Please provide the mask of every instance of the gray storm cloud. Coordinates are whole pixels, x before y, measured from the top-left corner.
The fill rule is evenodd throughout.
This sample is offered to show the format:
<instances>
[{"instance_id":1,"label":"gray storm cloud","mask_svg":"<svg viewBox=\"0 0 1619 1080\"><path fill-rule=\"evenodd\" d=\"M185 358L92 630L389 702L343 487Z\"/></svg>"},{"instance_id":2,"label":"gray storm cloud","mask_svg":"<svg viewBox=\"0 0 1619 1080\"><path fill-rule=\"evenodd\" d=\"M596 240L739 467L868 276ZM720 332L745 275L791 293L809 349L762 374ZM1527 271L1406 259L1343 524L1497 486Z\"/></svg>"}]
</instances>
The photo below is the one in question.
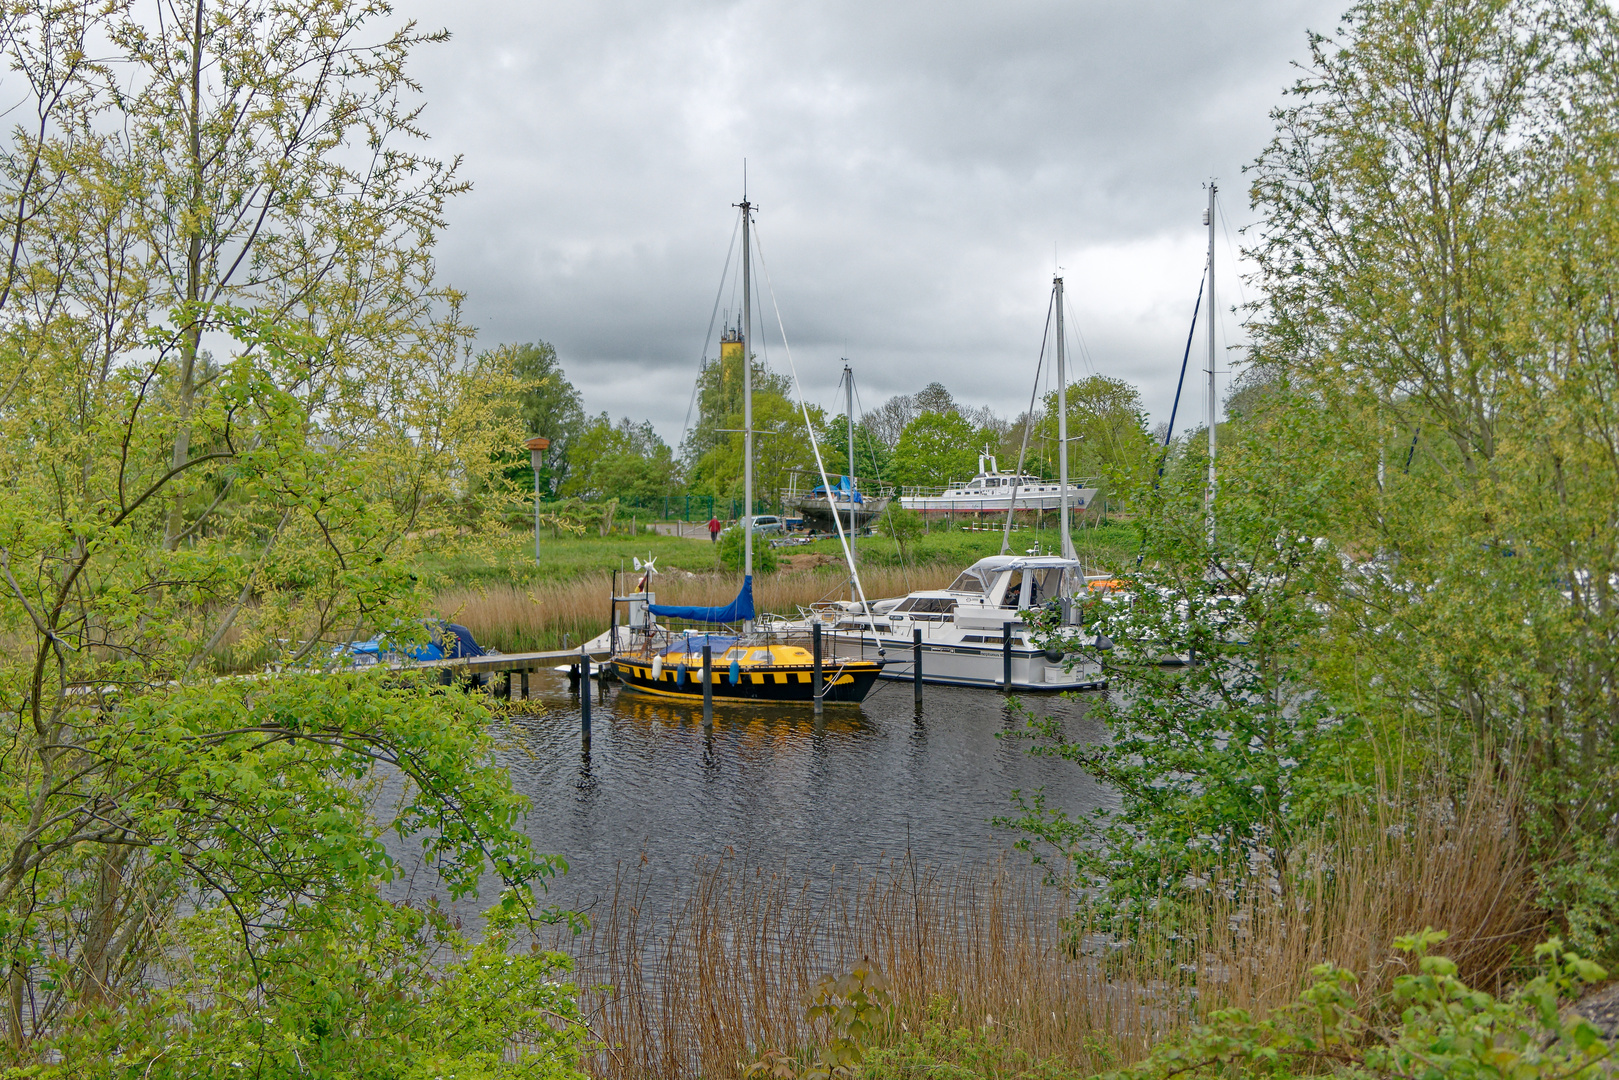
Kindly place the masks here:
<instances>
[{"instance_id":1,"label":"gray storm cloud","mask_svg":"<svg viewBox=\"0 0 1619 1080\"><path fill-rule=\"evenodd\" d=\"M1309 29L1331 31L1340 8L1318 2L1088 4L1084 3L504 3L402 4L400 14L452 32L451 43L422 49L414 68L429 104L423 119L441 156L460 154L474 190L454 204L440 250L441 277L465 291L481 345L540 339L554 343L589 410L650 419L669 441L679 437L740 195L744 156L770 276L807 397L831 405L843 356L851 358L867 406L938 379L960 399L1014 415L1027 405L1053 268L1061 264L1087 352L1079 366L1136 382L1156 420L1166 419L1203 260L1203 181L1218 177L1232 234L1250 219L1241 168L1263 148ZM1241 301L1222 233L1222 308ZM1203 395L1194 383L1182 408L1200 415ZM1223 316L1222 340L1240 341L1236 317ZM771 334L771 366L785 368L779 340Z\"/></svg>"}]
</instances>

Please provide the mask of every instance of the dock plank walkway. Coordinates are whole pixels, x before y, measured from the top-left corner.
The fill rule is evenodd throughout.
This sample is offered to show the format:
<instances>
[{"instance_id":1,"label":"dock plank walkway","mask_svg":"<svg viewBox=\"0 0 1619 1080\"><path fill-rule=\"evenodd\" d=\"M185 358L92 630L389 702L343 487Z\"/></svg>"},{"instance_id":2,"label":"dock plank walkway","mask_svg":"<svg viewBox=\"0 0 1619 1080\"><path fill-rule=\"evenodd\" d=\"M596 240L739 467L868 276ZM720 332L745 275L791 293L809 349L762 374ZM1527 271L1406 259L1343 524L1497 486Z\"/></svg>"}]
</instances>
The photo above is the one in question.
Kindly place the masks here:
<instances>
[{"instance_id":1,"label":"dock plank walkway","mask_svg":"<svg viewBox=\"0 0 1619 1080\"><path fill-rule=\"evenodd\" d=\"M472 673L531 671L550 668L562 664L577 663L583 655L588 655L594 664L610 658L612 652L604 649L587 652L581 649L569 649L537 652L507 653L461 658L449 658L431 661L397 660L386 665L396 669L447 669Z\"/></svg>"}]
</instances>

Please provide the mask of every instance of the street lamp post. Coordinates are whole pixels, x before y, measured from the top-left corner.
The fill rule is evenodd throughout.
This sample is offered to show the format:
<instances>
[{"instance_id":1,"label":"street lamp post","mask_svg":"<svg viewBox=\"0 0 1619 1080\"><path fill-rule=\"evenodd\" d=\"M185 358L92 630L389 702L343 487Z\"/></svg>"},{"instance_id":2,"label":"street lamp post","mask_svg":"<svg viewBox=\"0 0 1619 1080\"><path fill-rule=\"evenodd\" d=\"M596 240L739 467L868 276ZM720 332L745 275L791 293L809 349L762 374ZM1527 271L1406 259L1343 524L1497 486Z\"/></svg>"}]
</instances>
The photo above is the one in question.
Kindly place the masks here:
<instances>
[{"instance_id":1,"label":"street lamp post","mask_svg":"<svg viewBox=\"0 0 1619 1080\"><path fill-rule=\"evenodd\" d=\"M549 446L549 439L544 437L535 437L524 443L530 451L535 484L534 515L535 556L537 565L540 560L540 505L541 499L540 476L544 463L544 454Z\"/></svg>"}]
</instances>

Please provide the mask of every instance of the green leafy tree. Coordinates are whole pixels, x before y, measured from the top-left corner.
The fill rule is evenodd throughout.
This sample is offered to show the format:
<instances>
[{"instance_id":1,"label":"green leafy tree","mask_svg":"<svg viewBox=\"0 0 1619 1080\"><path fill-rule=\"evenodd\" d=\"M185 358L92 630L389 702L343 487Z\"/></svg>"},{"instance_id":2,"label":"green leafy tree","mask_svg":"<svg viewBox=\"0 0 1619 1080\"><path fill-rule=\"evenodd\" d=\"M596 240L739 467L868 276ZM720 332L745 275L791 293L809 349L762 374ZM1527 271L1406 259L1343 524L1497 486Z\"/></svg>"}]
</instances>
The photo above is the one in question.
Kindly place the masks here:
<instances>
[{"instance_id":1,"label":"green leafy tree","mask_svg":"<svg viewBox=\"0 0 1619 1080\"><path fill-rule=\"evenodd\" d=\"M877 438L866 420L862 419L854 425L855 457L854 461L855 475L863 491L874 491L880 485L891 483L892 449ZM846 417L840 414L827 420L819 433L822 454L829 475L842 475L848 473L848 430ZM811 476L815 484L819 483L819 476Z\"/></svg>"},{"instance_id":2,"label":"green leafy tree","mask_svg":"<svg viewBox=\"0 0 1619 1080\"><path fill-rule=\"evenodd\" d=\"M675 468L672 451L653 430L650 422L635 423L624 417L615 426L605 412L584 425L574 440L570 477L561 485L561 494L586 499L650 499L667 494L674 484Z\"/></svg>"},{"instance_id":3,"label":"green leafy tree","mask_svg":"<svg viewBox=\"0 0 1619 1080\"><path fill-rule=\"evenodd\" d=\"M780 495L793 487L795 478L817 475L815 457L802 410L785 397L775 393L755 392L753 413L756 432L754 446L754 489L756 498L766 505L774 505ZM689 478L690 491L740 502L744 495L743 480L744 453L741 415L739 411L728 418L727 427L734 429L719 443L699 459ZM825 418L818 406L809 410L811 424L824 430ZM821 452L830 472L836 468L828 447L823 444Z\"/></svg>"},{"instance_id":4,"label":"green leafy tree","mask_svg":"<svg viewBox=\"0 0 1619 1080\"><path fill-rule=\"evenodd\" d=\"M1421 725L1431 752L1463 755L1482 745L1531 782L1543 860L1540 895L1566 920L1573 941L1600 953L1619 937L1619 861L1612 777L1618 761L1613 688L1619 611L1610 598L1619 565L1613 507L1619 504L1619 456L1614 455L1614 267L1606 252L1619 227L1619 87L1610 61L1619 40L1612 11L1602 5L1544 0L1416 4L1378 1L1353 6L1336 36L1313 38L1309 72L1276 118L1277 136L1253 169L1253 200L1265 219L1255 251L1263 298L1255 311L1253 361L1338 468L1356 476L1318 532L1377 560L1323 599L1334 613L1318 665L1321 692L1356 707L1390 732Z\"/></svg>"},{"instance_id":5,"label":"green leafy tree","mask_svg":"<svg viewBox=\"0 0 1619 1080\"><path fill-rule=\"evenodd\" d=\"M542 494L555 494L568 477L573 440L584 430L587 423L580 394L567 378L553 346L543 342L500 346L495 351L500 366L508 368L523 387L515 408L526 437L542 436L549 440L541 486ZM535 488L532 462L523 452L512 449L506 475L518 492L531 492Z\"/></svg>"},{"instance_id":6,"label":"green leafy tree","mask_svg":"<svg viewBox=\"0 0 1619 1080\"><path fill-rule=\"evenodd\" d=\"M731 444L733 429L740 429L743 412L743 372L740 343L724 343L720 358L707 364L699 375L697 385L698 417L682 448L682 456L689 466L695 466L708 452ZM791 378L770 371L757 356L752 356L751 380L757 426L761 402L772 398L789 401L792 393Z\"/></svg>"},{"instance_id":7,"label":"green leafy tree","mask_svg":"<svg viewBox=\"0 0 1619 1080\"><path fill-rule=\"evenodd\" d=\"M977 472L978 432L957 413L924 412L906 426L893 455L891 467L897 484L939 487L952 481L969 479Z\"/></svg>"},{"instance_id":8,"label":"green leafy tree","mask_svg":"<svg viewBox=\"0 0 1619 1080\"><path fill-rule=\"evenodd\" d=\"M1070 443L1070 476L1074 478L1095 478L1109 495L1123 498L1148 481L1155 465L1155 454L1138 390L1125 381L1094 374L1067 387L1067 426ZM1042 450L1041 459L1049 465L1055 462L1058 442L1057 397L1055 390L1045 396L1043 413L1033 435ZM1013 431L1006 441L1021 441L1021 431ZM1003 464L1010 469L1015 463L1015 457Z\"/></svg>"},{"instance_id":9,"label":"green leafy tree","mask_svg":"<svg viewBox=\"0 0 1619 1080\"><path fill-rule=\"evenodd\" d=\"M448 922L427 905L383 899L398 870L383 839L389 829L422 845L451 897L471 900L484 880L499 891L494 926L547 917L535 893L563 864L533 851L515 825L523 804L493 760L488 707L420 680L327 672L335 648L379 630L419 639L426 598L411 570L418 552L452 529L469 489L495 490L494 455L523 434L499 408L519 387L499 357L468 358L454 293L434 281L431 252L452 170L412 151L417 125L404 61L425 36L379 25L385 12L367 5L182 4L153 26L119 5L30 8L5 25L9 64L28 75L39 126L14 133L0 170L0 208L9 236L0 314L0 722L8 752L0 762L0 949L4 1065L76 1075L90 1062L125 1075L172 1076L250 1035L276 1063L318 1060L326 1075L404 1075L420 1057L391 1032L422 1032L442 1060L454 1039L426 1019L444 994L500 991L487 965L453 969ZM267 666L278 674L220 680Z\"/></svg>"}]
</instances>

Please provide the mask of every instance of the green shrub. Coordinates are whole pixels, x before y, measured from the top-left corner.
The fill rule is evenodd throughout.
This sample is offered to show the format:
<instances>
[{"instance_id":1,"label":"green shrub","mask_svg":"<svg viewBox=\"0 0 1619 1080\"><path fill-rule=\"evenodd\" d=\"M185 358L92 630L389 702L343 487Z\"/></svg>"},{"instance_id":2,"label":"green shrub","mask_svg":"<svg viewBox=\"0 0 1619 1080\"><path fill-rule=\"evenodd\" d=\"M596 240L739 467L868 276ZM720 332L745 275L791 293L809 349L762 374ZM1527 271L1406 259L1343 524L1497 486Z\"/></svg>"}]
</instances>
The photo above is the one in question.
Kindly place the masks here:
<instances>
[{"instance_id":1,"label":"green shrub","mask_svg":"<svg viewBox=\"0 0 1619 1080\"><path fill-rule=\"evenodd\" d=\"M718 542L719 556L722 566L734 571L742 571L744 561L744 539L741 526L733 525L722 533ZM754 538L754 569L756 573L773 573L778 569L779 561L775 551L770 545L766 536L756 534Z\"/></svg>"}]
</instances>

